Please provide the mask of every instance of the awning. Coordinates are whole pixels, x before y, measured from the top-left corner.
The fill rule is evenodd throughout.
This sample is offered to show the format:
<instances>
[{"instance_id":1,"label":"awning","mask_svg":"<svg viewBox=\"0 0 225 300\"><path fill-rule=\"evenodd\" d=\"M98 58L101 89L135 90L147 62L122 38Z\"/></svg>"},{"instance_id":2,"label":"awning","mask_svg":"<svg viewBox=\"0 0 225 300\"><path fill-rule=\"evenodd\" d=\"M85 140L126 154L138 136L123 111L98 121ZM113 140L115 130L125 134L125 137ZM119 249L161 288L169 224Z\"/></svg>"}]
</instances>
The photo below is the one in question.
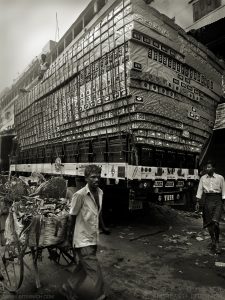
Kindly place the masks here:
<instances>
[{"instance_id":1,"label":"awning","mask_svg":"<svg viewBox=\"0 0 225 300\"><path fill-rule=\"evenodd\" d=\"M0 138L3 137L13 136L12 137L16 136L16 135L15 131L6 132L4 131L5 132L0 132Z\"/></svg>"},{"instance_id":2,"label":"awning","mask_svg":"<svg viewBox=\"0 0 225 300\"><path fill-rule=\"evenodd\" d=\"M198 40L200 42L206 46L216 55L221 57L225 60L225 18L221 16L221 19L218 20L212 23L202 27L196 30L190 30L188 33Z\"/></svg>"}]
</instances>

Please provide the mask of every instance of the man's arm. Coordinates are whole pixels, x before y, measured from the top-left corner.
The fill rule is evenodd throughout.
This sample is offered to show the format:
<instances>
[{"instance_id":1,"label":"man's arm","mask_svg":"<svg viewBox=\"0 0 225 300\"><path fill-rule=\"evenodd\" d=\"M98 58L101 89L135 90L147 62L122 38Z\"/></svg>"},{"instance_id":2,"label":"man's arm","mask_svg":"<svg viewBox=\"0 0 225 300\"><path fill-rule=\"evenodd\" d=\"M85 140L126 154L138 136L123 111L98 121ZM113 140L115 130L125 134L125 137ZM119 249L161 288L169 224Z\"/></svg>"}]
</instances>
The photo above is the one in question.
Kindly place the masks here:
<instances>
[{"instance_id":1,"label":"man's arm","mask_svg":"<svg viewBox=\"0 0 225 300\"><path fill-rule=\"evenodd\" d=\"M221 184L222 198L224 202L225 199L225 184L224 177L222 177Z\"/></svg>"},{"instance_id":2,"label":"man's arm","mask_svg":"<svg viewBox=\"0 0 225 300\"><path fill-rule=\"evenodd\" d=\"M200 180L196 196L197 201L198 201L202 198L203 190L203 180L201 176Z\"/></svg>"},{"instance_id":3,"label":"man's arm","mask_svg":"<svg viewBox=\"0 0 225 300\"><path fill-rule=\"evenodd\" d=\"M78 215L83 204L83 198L81 194L75 193L72 198L71 202L70 211L68 216L67 225L67 229L65 233L65 237L63 245L65 247L71 246L73 242L73 236L75 225L76 220L76 216Z\"/></svg>"},{"instance_id":4,"label":"man's arm","mask_svg":"<svg viewBox=\"0 0 225 300\"><path fill-rule=\"evenodd\" d=\"M75 226L76 216L74 215L70 215L69 213L67 223L67 229L65 233L65 245L71 246L73 242L73 235Z\"/></svg>"},{"instance_id":5,"label":"man's arm","mask_svg":"<svg viewBox=\"0 0 225 300\"><path fill-rule=\"evenodd\" d=\"M99 223L101 230L102 228L103 233L108 234L110 234L110 232L109 228L106 227L104 223L102 215L102 210L99 215Z\"/></svg>"},{"instance_id":6,"label":"man's arm","mask_svg":"<svg viewBox=\"0 0 225 300\"><path fill-rule=\"evenodd\" d=\"M195 209L197 213L199 210L199 201L202 197L203 193L203 181L201 176L200 180L196 196L196 200Z\"/></svg>"}]
</instances>

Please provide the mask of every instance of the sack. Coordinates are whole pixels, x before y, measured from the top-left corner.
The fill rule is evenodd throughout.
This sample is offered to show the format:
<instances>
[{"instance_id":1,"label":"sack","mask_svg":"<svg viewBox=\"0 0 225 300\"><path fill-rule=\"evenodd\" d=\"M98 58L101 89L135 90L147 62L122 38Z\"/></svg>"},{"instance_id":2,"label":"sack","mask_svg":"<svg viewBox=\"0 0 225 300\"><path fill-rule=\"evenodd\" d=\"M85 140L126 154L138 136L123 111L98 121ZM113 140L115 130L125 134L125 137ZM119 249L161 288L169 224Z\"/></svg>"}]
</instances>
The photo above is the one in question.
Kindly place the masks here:
<instances>
[{"instance_id":1,"label":"sack","mask_svg":"<svg viewBox=\"0 0 225 300\"><path fill-rule=\"evenodd\" d=\"M30 229L28 235L29 233L29 243L28 241L29 246L49 246L58 244L63 242L65 238L66 228L67 230L67 225L68 215L51 217L44 217L43 215L39 215L34 217L33 217Z\"/></svg>"},{"instance_id":2,"label":"sack","mask_svg":"<svg viewBox=\"0 0 225 300\"><path fill-rule=\"evenodd\" d=\"M18 221L15 213L13 212L9 212L9 214L6 220L5 225L5 229L4 236L6 240L6 244L9 244L14 243L20 240L21 242L24 240L19 237L21 232L23 228L23 225Z\"/></svg>"}]
</instances>

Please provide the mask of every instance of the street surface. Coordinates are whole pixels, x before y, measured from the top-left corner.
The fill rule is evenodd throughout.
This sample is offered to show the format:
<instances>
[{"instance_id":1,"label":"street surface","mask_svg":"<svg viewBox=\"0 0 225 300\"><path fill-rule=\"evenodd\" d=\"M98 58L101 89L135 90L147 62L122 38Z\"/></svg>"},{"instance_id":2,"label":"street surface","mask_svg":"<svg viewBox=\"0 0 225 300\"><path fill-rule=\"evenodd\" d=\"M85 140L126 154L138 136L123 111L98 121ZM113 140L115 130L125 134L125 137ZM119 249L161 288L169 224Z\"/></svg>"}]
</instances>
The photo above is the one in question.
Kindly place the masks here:
<instances>
[{"instance_id":1,"label":"street surface","mask_svg":"<svg viewBox=\"0 0 225 300\"><path fill-rule=\"evenodd\" d=\"M221 255L214 255L207 248L210 240L206 231L202 229L202 220L195 213L181 212L165 207L163 208L155 207L143 215L137 216L131 220L124 221L111 228L112 232L110 236L100 235L100 244L98 256L101 264L105 280L107 293L110 300L135 300L139 299L148 300L167 300L171 299L178 300L204 299L215 300L225 299L225 267L215 267L215 262L225 262L225 223L221 224L222 233L221 244L223 251ZM71 275L71 271L57 265L49 260L46 249L43 253L43 259L39 263L40 276L42 285L40 290L36 290L33 274L25 268L25 276L23 284L16 295L11 295L4 291L0 300L23 299L65 299L60 293L61 284ZM26 256L25 260L29 264L30 258Z\"/></svg>"}]
</instances>

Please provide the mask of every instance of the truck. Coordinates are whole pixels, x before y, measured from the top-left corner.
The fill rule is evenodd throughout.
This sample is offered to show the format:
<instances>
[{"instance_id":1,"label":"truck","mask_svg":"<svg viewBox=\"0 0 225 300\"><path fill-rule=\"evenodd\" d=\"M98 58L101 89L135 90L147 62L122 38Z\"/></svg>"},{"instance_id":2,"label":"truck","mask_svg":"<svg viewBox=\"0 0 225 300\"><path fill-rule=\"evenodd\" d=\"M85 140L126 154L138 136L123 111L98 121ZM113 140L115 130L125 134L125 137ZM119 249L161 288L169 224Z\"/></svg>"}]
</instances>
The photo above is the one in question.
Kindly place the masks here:
<instances>
[{"instance_id":1,"label":"truck","mask_svg":"<svg viewBox=\"0 0 225 300\"><path fill-rule=\"evenodd\" d=\"M50 66L36 86L28 93L21 95L15 104L15 128L17 136L17 146L10 160L10 174L28 176L33 172L39 172L46 176L64 176L68 181L68 185L79 188L85 184L84 169L87 164L98 164L101 168L102 186L110 207L116 209L139 210L149 201L162 204L190 206L199 178L198 171L199 163L212 135L217 106L222 96L222 80L224 65L215 55L189 35L171 19L160 13L143 0L92 0L87 7L59 41L49 57Z\"/></svg>"}]
</instances>

